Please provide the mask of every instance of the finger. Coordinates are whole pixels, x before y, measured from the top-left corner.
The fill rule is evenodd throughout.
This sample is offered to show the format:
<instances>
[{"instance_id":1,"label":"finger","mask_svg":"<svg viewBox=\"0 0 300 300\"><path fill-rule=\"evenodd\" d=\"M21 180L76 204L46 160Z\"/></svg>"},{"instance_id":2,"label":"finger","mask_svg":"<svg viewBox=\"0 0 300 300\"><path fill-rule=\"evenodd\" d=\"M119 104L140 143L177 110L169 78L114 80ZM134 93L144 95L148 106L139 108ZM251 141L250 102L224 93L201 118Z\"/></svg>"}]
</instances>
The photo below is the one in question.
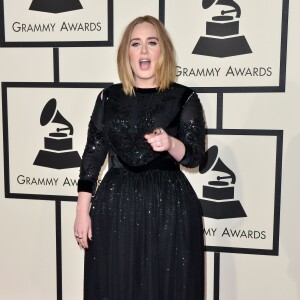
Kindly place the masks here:
<instances>
[{"instance_id":1,"label":"finger","mask_svg":"<svg viewBox=\"0 0 300 300\"><path fill-rule=\"evenodd\" d=\"M163 145L156 143L152 145L152 149L157 152L161 152L165 151L165 147Z\"/></svg>"},{"instance_id":2,"label":"finger","mask_svg":"<svg viewBox=\"0 0 300 300\"><path fill-rule=\"evenodd\" d=\"M77 243L81 250L83 248L82 245L82 239L77 238L76 241L77 239Z\"/></svg>"},{"instance_id":3,"label":"finger","mask_svg":"<svg viewBox=\"0 0 300 300\"><path fill-rule=\"evenodd\" d=\"M148 143L152 145L153 144L160 143L158 142L162 140L163 139L159 136L153 136L152 134L152 138L151 136L147 141Z\"/></svg>"},{"instance_id":4,"label":"finger","mask_svg":"<svg viewBox=\"0 0 300 300\"><path fill-rule=\"evenodd\" d=\"M82 232L80 232L80 231L76 229L75 231L74 229L74 236L77 237L82 237Z\"/></svg>"},{"instance_id":5,"label":"finger","mask_svg":"<svg viewBox=\"0 0 300 300\"><path fill-rule=\"evenodd\" d=\"M158 146L159 147L167 145L169 143L168 138L168 136L162 136L160 135L148 140L148 144L149 143L154 146Z\"/></svg>"},{"instance_id":6,"label":"finger","mask_svg":"<svg viewBox=\"0 0 300 300\"><path fill-rule=\"evenodd\" d=\"M76 230L74 232L74 236L77 242L78 241L79 242L82 238L83 234L82 233L78 233L80 232Z\"/></svg>"},{"instance_id":7,"label":"finger","mask_svg":"<svg viewBox=\"0 0 300 300\"><path fill-rule=\"evenodd\" d=\"M84 249L84 248L81 242L78 242L78 244L81 250Z\"/></svg>"},{"instance_id":8,"label":"finger","mask_svg":"<svg viewBox=\"0 0 300 300\"><path fill-rule=\"evenodd\" d=\"M79 235L78 240L82 248L85 248L87 245L87 232L81 232Z\"/></svg>"},{"instance_id":9,"label":"finger","mask_svg":"<svg viewBox=\"0 0 300 300\"><path fill-rule=\"evenodd\" d=\"M143 136L147 139L152 138L158 136L160 136L166 132L161 128L157 128L151 133L146 134Z\"/></svg>"},{"instance_id":10,"label":"finger","mask_svg":"<svg viewBox=\"0 0 300 300\"><path fill-rule=\"evenodd\" d=\"M159 135L163 133L161 132L163 132L161 128L158 128L154 130L153 133L155 135Z\"/></svg>"},{"instance_id":11,"label":"finger","mask_svg":"<svg viewBox=\"0 0 300 300\"><path fill-rule=\"evenodd\" d=\"M155 130L154 128L153 134L156 135L160 135L164 133L165 132L163 128L156 128Z\"/></svg>"},{"instance_id":12,"label":"finger","mask_svg":"<svg viewBox=\"0 0 300 300\"><path fill-rule=\"evenodd\" d=\"M91 226L88 231L88 236L89 240L92 240L92 231Z\"/></svg>"},{"instance_id":13,"label":"finger","mask_svg":"<svg viewBox=\"0 0 300 300\"><path fill-rule=\"evenodd\" d=\"M83 249L84 249L84 243L82 238L77 238L77 242L80 248Z\"/></svg>"},{"instance_id":14,"label":"finger","mask_svg":"<svg viewBox=\"0 0 300 300\"><path fill-rule=\"evenodd\" d=\"M81 244L83 248L87 249L88 247L88 245L87 236L83 238Z\"/></svg>"},{"instance_id":15,"label":"finger","mask_svg":"<svg viewBox=\"0 0 300 300\"><path fill-rule=\"evenodd\" d=\"M151 133L149 134L145 134L144 137L147 141L148 140L154 137L155 136Z\"/></svg>"},{"instance_id":16,"label":"finger","mask_svg":"<svg viewBox=\"0 0 300 300\"><path fill-rule=\"evenodd\" d=\"M155 144L155 146L159 148L163 147L163 142L160 138Z\"/></svg>"}]
</instances>

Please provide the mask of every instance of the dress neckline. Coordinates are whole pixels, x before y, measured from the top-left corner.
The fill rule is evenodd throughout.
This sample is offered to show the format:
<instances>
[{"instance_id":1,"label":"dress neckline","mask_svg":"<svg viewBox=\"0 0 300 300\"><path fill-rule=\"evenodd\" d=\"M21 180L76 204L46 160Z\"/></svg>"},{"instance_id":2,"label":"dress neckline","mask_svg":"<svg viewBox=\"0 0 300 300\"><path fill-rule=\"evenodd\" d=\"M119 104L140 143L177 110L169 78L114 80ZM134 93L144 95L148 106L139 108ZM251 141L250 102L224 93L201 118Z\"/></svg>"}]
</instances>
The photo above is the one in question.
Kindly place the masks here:
<instances>
[{"instance_id":1,"label":"dress neckline","mask_svg":"<svg viewBox=\"0 0 300 300\"><path fill-rule=\"evenodd\" d=\"M154 93L158 91L158 88L155 87L151 88L142 88L134 87L134 91L137 93L146 94Z\"/></svg>"}]
</instances>

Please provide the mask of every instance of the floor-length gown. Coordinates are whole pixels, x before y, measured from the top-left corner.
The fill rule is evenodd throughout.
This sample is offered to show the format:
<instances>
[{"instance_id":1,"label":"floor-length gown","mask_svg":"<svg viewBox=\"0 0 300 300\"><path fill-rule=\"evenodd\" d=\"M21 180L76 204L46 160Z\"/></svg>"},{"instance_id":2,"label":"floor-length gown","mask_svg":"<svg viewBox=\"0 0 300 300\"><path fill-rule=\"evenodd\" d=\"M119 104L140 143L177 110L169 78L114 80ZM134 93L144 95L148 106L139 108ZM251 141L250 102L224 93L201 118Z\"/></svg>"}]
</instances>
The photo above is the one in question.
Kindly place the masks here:
<instances>
[{"instance_id":1,"label":"floor-length gown","mask_svg":"<svg viewBox=\"0 0 300 300\"><path fill-rule=\"evenodd\" d=\"M95 194L92 201L90 213L92 221L92 233L93 237L85 254L84 300L204 300L204 252L201 209L196 194L185 176L180 170L180 165L187 167L196 167L203 160L205 144L205 135L203 111L197 94L187 87L175 83L167 90L134 88L135 94L131 96L125 94L120 83L106 89L99 95L89 124L88 137L82 161L78 190ZM166 152L154 152L143 136L157 128L163 128L166 132L182 141L185 146L185 157L178 163ZM109 159L109 168L96 191L98 173L108 153Z\"/></svg>"}]
</instances>

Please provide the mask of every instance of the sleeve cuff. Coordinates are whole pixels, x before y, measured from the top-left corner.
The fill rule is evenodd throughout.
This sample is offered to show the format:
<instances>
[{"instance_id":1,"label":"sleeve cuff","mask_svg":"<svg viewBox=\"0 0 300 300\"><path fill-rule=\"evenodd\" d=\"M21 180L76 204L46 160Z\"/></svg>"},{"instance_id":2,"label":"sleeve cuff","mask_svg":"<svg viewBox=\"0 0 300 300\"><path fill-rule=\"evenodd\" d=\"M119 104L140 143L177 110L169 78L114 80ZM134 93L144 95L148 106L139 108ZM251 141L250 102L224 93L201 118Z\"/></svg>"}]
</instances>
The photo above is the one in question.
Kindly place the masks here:
<instances>
[{"instance_id":1,"label":"sleeve cuff","mask_svg":"<svg viewBox=\"0 0 300 300\"><path fill-rule=\"evenodd\" d=\"M190 145L185 144L185 153L183 157L179 162L180 164L184 166L188 166L189 164L190 159L192 151L192 149Z\"/></svg>"},{"instance_id":2,"label":"sleeve cuff","mask_svg":"<svg viewBox=\"0 0 300 300\"><path fill-rule=\"evenodd\" d=\"M94 185L91 181L85 180L83 180L79 179L78 184L78 186L77 191L80 192L90 192L88 193L94 194L95 190Z\"/></svg>"},{"instance_id":3,"label":"sleeve cuff","mask_svg":"<svg viewBox=\"0 0 300 300\"><path fill-rule=\"evenodd\" d=\"M185 144L186 150L185 154L181 161L179 163L183 166L187 168L193 168L198 167L201 161L202 161L202 157L201 153L200 153L190 145L189 144Z\"/></svg>"}]
</instances>

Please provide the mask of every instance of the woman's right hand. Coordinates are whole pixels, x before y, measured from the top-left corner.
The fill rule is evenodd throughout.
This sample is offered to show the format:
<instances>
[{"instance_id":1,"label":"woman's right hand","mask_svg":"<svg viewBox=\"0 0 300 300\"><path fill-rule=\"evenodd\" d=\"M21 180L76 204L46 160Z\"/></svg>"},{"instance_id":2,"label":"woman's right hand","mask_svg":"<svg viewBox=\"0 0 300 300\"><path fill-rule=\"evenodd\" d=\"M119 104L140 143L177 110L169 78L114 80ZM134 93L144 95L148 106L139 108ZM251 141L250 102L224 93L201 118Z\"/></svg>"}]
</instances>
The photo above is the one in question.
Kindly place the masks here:
<instances>
[{"instance_id":1,"label":"woman's right hand","mask_svg":"<svg viewBox=\"0 0 300 300\"><path fill-rule=\"evenodd\" d=\"M78 244L81 248L86 249L88 248L88 239L92 241L92 232L91 219L89 214L89 210L91 198L91 194L86 192L80 192L78 198L78 200L76 212L76 216L74 224L74 235L76 240Z\"/></svg>"},{"instance_id":2,"label":"woman's right hand","mask_svg":"<svg viewBox=\"0 0 300 300\"><path fill-rule=\"evenodd\" d=\"M74 235L77 242L80 247L86 249L88 248L88 239L92 241L92 236L91 219L89 215L89 213L78 213L77 211L77 213L74 224Z\"/></svg>"}]
</instances>

